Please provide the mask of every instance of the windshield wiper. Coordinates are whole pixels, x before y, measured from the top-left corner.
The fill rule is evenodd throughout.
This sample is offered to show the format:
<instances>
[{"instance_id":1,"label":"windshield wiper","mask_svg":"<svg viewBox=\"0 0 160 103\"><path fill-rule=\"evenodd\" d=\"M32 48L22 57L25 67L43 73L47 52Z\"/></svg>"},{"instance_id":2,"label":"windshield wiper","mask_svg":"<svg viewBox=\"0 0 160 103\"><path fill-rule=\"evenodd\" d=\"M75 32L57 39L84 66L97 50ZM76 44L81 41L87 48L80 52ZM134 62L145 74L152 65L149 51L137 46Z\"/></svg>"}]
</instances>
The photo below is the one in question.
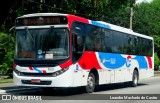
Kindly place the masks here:
<instances>
[{"instance_id":1,"label":"windshield wiper","mask_svg":"<svg viewBox=\"0 0 160 103\"><path fill-rule=\"evenodd\" d=\"M51 26L47 33L44 35L46 35L44 39L42 40L41 45L42 47L45 43L46 44L45 48L45 52L46 52L46 48L48 48L48 44L46 39L49 37L51 31L53 30L54 26Z\"/></svg>"},{"instance_id":2,"label":"windshield wiper","mask_svg":"<svg viewBox=\"0 0 160 103\"><path fill-rule=\"evenodd\" d=\"M29 35L30 41L31 39L34 44L34 50L35 48L35 41L32 36L29 30L28 31L28 27L25 27L28 37Z\"/></svg>"}]
</instances>

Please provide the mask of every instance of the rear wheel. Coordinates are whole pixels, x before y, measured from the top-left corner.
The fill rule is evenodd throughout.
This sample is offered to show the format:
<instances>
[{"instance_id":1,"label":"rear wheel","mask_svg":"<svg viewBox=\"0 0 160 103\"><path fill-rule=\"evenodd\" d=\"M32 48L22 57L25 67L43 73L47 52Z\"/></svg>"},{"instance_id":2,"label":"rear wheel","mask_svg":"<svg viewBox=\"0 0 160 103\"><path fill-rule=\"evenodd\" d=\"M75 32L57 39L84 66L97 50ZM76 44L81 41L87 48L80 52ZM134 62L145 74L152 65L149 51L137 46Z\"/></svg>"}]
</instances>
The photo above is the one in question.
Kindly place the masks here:
<instances>
[{"instance_id":1,"label":"rear wheel","mask_svg":"<svg viewBox=\"0 0 160 103\"><path fill-rule=\"evenodd\" d=\"M93 73L91 73L93 72L89 73L89 75L87 79L87 87L86 85L85 90L87 93L91 93L94 92L95 88L95 77Z\"/></svg>"},{"instance_id":2,"label":"rear wheel","mask_svg":"<svg viewBox=\"0 0 160 103\"><path fill-rule=\"evenodd\" d=\"M134 70L132 79L131 84L132 87L136 87L138 84L138 74L137 70Z\"/></svg>"}]
</instances>

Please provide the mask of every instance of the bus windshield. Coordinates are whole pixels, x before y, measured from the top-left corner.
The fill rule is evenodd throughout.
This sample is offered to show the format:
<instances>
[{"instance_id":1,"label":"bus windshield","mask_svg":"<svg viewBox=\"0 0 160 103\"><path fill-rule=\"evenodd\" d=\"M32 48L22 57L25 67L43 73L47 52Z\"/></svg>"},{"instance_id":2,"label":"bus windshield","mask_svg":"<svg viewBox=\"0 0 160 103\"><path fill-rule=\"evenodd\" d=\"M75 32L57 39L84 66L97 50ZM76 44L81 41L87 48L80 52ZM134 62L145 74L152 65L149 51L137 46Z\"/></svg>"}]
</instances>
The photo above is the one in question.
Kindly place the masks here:
<instances>
[{"instance_id":1,"label":"bus windshield","mask_svg":"<svg viewBox=\"0 0 160 103\"><path fill-rule=\"evenodd\" d=\"M38 29L28 29L28 28L17 30L16 35L16 42L15 57L16 59L29 60L53 60L64 59L68 58L69 54L69 34L67 29L61 28L54 28L50 27L52 28Z\"/></svg>"}]
</instances>

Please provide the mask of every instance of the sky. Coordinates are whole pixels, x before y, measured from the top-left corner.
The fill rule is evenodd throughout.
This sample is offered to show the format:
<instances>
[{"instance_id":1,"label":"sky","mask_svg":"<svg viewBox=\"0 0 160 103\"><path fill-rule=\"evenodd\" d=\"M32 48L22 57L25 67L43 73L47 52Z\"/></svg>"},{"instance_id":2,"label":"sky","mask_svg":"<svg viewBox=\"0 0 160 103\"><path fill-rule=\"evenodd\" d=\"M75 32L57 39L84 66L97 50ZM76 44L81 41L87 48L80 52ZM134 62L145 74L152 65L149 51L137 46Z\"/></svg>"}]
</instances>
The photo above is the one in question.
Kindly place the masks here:
<instances>
[{"instance_id":1,"label":"sky","mask_svg":"<svg viewBox=\"0 0 160 103\"><path fill-rule=\"evenodd\" d=\"M144 1L145 2L151 2L153 0L136 0L136 3L140 3Z\"/></svg>"}]
</instances>

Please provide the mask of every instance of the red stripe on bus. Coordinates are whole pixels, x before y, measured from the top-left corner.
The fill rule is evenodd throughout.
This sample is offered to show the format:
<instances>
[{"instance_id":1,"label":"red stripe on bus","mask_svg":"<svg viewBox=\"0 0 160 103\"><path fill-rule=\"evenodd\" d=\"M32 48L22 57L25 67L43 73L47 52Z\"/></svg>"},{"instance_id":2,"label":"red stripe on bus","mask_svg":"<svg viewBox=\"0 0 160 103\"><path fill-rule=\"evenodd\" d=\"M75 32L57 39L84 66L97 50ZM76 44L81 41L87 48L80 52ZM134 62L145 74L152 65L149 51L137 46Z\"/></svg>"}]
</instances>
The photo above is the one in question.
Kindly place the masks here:
<instances>
[{"instance_id":1,"label":"red stripe on bus","mask_svg":"<svg viewBox=\"0 0 160 103\"><path fill-rule=\"evenodd\" d=\"M13 67L16 68L17 64L16 65L14 62Z\"/></svg>"},{"instance_id":2,"label":"red stripe on bus","mask_svg":"<svg viewBox=\"0 0 160 103\"><path fill-rule=\"evenodd\" d=\"M72 60L70 58L68 61L62 64L60 64L60 66L62 69L67 67L71 65L72 65Z\"/></svg>"},{"instance_id":3,"label":"red stripe on bus","mask_svg":"<svg viewBox=\"0 0 160 103\"><path fill-rule=\"evenodd\" d=\"M46 73L46 70L42 70L42 73Z\"/></svg>"},{"instance_id":4,"label":"red stripe on bus","mask_svg":"<svg viewBox=\"0 0 160 103\"><path fill-rule=\"evenodd\" d=\"M31 67L28 68L31 70L33 70L33 68Z\"/></svg>"},{"instance_id":5,"label":"red stripe on bus","mask_svg":"<svg viewBox=\"0 0 160 103\"><path fill-rule=\"evenodd\" d=\"M79 61L80 62L78 62L82 69L89 70L93 68L100 69L102 69L100 66L96 56L95 52L91 51L85 51L83 55Z\"/></svg>"},{"instance_id":6,"label":"red stripe on bus","mask_svg":"<svg viewBox=\"0 0 160 103\"><path fill-rule=\"evenodd\" d=\"M70 15L66 16L68 17L68 25L70 29L71 27L73 22L75 21L82 22L88 24L89 24L89 20L87 19L76 16L72 15Z\"/></svg>"},{"instance_id":7,"label":"red stripe on bus","mask_svg":"<svg viewBox=\"0 0 160 103\"><path fill-rule=\"evenodd\" d=\"M150 68L152 68L152 61L151 57L147 56L146 57L148 61L149 67Z\"/></svg>"}]
</instances>

